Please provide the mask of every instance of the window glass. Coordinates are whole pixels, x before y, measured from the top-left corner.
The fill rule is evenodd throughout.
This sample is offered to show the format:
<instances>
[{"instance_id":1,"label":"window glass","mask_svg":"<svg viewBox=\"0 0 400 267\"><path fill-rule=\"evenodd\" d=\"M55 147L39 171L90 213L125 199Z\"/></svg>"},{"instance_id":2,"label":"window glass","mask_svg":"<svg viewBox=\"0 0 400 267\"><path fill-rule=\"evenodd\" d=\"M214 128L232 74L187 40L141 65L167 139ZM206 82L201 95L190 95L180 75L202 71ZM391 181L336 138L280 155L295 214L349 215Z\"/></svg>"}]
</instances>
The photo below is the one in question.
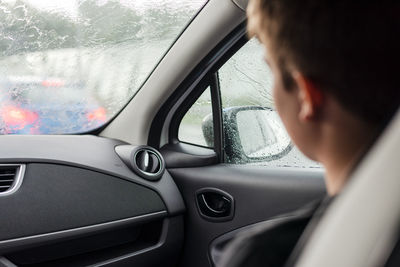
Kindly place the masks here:
<instances>
[{"instance_id":1,"label":"window glass","mask_svg":"<svg viewBox=\"0 0 400 267\"><path fill-rule=\"evenodd\" d=\"M209 147L214 147L213 119L212 114L212 109L211 92L209 86L187 112L183 118L179 127L178 134L179 140L188 143Z\"/></svg>"},{"instance_id":2,"label":"window glass","mask_svg":"<svg viewBox=\"0 0 400 267\"><path fill-rule=\"evenodd\" d=\"M273 107L272 84L273 80L271 71L263 60L263 49L256 39L252 39L246 44L219 69L219 74L223 108L238 106L254 105L259 106Z\"/></svg>"},{"instance_id":3,"label":"window glass","mask_svg":"<svg viewBox=\"0 0 400 267\"><path fill-rule=\"evenodd\" d=\"M1 0L0 8L0 134L48 134L85 132L101 126L117 113L135 93L153 68L184 27L207 0L24 0Z\"/></svg>"},{"instance_id":4,"label":"window glass","mask_svg":"<svg viewBox=\"0 0 400 267\"><path fill-rule=\"evenodd\" d=\"M320 167L319 164L306 158L292 143L274 107L272 92L273 81L271 72L263 58L264 50L257 40L253 39L246 44L220 68L219 74L223 112L226 162L237 164L255 164L282 167Z\"/></svg>"}]
</instances>

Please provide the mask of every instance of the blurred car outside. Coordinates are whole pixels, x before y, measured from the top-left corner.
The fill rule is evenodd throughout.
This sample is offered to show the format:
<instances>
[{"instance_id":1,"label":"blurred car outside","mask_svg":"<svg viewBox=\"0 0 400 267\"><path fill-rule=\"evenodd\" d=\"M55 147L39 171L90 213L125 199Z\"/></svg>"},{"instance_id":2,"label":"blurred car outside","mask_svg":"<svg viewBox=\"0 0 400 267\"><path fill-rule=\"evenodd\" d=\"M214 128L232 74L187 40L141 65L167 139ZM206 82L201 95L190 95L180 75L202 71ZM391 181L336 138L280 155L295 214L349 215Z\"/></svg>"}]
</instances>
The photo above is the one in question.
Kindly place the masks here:
<instances>
[{"instance_id":1,"label":"blurred car outside","mask_svg":"<svg viewBox=\"0 0 400 267\"><path fill-rule=\"evenodd\" d=\"M93 97L85 93L83 82L71 82L55 77L51 77L43 78L35 76L11 76L0 79L1 94L0 97L0 134L54 134L84 132L97 127L105 123L107 119L106 109L100 105L98 101Z\"/></svg>"}]
</instances>

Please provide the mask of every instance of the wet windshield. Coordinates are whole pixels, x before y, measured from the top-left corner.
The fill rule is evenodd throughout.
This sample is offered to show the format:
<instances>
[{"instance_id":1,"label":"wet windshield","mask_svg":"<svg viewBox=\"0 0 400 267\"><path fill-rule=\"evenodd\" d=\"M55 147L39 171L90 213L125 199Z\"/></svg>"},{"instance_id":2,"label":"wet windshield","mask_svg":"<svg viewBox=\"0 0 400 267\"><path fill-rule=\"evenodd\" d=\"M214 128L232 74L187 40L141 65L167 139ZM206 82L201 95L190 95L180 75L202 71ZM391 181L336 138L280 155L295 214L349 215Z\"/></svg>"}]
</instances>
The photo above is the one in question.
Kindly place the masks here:
<instances>
[{"instance_id":1,"label":"wet windshield","mask_svg":"<svg viewBox=\"0 0 400 267\"><path fill-rule=\"evenodd\" d=\"M189 21L207 0L15 0L1 0L0 5L0 134L54 134L87 132L103 125L123 107L135 93L168 48Z\"/></svg>"}]
</instances>

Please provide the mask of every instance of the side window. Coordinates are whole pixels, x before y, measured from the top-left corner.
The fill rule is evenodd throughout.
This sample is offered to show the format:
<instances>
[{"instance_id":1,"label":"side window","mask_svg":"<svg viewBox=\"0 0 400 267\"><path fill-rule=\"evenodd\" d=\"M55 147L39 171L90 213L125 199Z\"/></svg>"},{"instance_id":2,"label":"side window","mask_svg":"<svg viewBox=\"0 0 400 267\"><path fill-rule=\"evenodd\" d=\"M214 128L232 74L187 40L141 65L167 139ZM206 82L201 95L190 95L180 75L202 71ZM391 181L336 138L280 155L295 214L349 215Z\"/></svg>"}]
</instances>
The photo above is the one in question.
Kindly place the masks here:
<instances>
[{"instance_id":1,"label":"side window","mask_svg":"<svg viewBox=\"0 0 400 267\"><path fill-rule=\"evenodd\" d=\"M206 89L187 112L184 116L180 124L178 131L178 138L180 141L197 145L209 147L213 147L214 136L213 132L212 121L212 105L210 87L207 87Z\"/></svg>"},{"instance_id":2,"label":"side window","mask_svg":"<svg viewBox=\"0 0 400 267\"><path fill-rule=\"evenodd\" d=\"M225 153L227 163L239 164L247 163L265 165L292 167L319 167L318 163L309 160L293 145L274 107L272 92L273 81L271 72L263 58L263 47L253 38L247 43L222 66L218 72L220 84L221 99L222 99Z\"/></svg>"}]
</instances>

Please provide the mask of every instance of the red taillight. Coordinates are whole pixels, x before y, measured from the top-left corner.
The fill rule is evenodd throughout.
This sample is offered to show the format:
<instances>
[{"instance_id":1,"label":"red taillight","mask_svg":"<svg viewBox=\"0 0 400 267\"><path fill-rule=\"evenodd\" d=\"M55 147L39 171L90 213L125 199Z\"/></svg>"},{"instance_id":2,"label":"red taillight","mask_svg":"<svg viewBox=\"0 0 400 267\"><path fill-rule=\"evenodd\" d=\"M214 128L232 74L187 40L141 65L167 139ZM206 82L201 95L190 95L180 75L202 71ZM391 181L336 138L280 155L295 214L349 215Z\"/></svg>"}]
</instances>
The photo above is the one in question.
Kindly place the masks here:
<instances>
[{"instance_id":1,"label":"red taillight","mask_svg":"<svg viewBox=\"0 0 400 267\"><path fill-rule=\"evenodd\" d=\"M34 112L24 109L12 106L7 106L3 108L2 108L1 112L2 120L3 120L5 124L15 127L16 126L21 129L25 127L25 126L34 122L38 119L38 115Z\"/></svg>"},{"instance_id":2,"label":"red taillight","mask_svg":"<svg viewBox=\"0 0 400 267\"><path fill-rule=\"evenodd\" d=\"M95 120L103 122L107 121L106 120L106 110L102 107L99 108L87 114L87 117L89 121L95 121Z\"/></svg>"},{"instance_id":3,"label":"red taillight","mask_svg":"<svg viewBox=\"0 0 400 267\"><path fill-rule=\"evenodd\" d=\"M55 80L45 80L41 82L44 87L60 87L64 86L64 82L63 81Z\"/></svg>"}]
</instances>

